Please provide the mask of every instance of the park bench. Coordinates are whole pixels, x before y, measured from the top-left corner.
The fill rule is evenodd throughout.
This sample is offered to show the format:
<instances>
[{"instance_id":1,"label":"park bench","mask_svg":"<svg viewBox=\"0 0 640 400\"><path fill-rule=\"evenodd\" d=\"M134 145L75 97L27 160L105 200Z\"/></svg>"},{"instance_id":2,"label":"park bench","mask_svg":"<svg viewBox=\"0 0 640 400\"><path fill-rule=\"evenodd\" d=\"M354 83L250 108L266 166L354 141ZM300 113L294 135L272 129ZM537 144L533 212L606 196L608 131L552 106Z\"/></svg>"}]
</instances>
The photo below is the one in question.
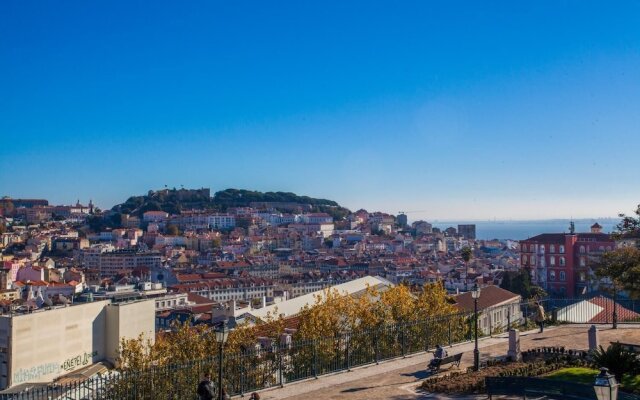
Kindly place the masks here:
<instances>
[{"instance_id":1,"label":"park bench","mask_svg":"<svg viewBox=\"0 0 640 400\"><path fill-rule=\"evenodd\" d=\"M459 367L463 353L460 353L453 355L442 358L440 362L435 366L430 368L430 372L434 373L440 370L441 367L448 364L453 364L450 366L454 366Z\"/></svg>"},{"instance_id":2,"label":"park bench","mask_svg":"<svg viewBox=\"0 0 640 400\"><path fill-rule=\"evenodd\" d=\"M629 352L640 354L640 344L625 343L617 342L611 342L611 344L617 343L621 345L623 349Z\"/></svg>"}]
</instances>

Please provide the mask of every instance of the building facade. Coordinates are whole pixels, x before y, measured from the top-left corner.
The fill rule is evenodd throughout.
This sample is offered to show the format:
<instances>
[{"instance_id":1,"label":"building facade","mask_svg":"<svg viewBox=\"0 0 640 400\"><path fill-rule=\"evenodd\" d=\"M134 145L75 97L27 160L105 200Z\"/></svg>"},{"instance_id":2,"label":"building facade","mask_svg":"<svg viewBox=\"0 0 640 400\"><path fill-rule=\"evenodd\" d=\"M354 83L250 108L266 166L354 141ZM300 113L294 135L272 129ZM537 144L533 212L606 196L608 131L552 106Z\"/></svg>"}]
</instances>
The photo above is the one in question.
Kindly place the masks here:
<instances>
[{"instance_id":1,"label":"building facade","mask_svg":"<svg viewBox=\"0 0 640 400\"><path fill-rule=\"evenodd\" d=\"M600 257L606 252L615 249L615 242L609 234L599 233L568 233L542 234L520 242L520 258L521 266L528 269L531 273L532 281L546 290L550 295L573 297L596 290L598 286L594 273Z\"/></svg>"}]
</instances>

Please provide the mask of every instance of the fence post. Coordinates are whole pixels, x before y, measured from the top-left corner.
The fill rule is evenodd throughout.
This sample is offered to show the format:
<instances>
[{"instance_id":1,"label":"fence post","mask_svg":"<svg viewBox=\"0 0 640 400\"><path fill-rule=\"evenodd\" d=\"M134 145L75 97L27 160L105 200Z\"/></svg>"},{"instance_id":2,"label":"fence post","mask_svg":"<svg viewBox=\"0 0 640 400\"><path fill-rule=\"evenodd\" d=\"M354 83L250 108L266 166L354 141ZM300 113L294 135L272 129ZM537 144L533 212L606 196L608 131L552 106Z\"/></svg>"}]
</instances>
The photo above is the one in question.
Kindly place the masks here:
<instances>
[{"instance_id":1,"label":"fence post","mask_svg":"<svg viewBox=\"0 0 640 400\"><path fill-rule=\"evenodd\" d=\"M451 348L452 344L452 339L451 322L451 318L448 318L448 339L449 345Z\"/></svg>"},{"instance_id":2,"label":"fence post","mask_svg":"<svg viewBox=\"0 0 640 400\"><path fill-rule=\"evenodd\" d=\"M347 371L351 371L350 366L350 346L351 338L351 334L350 332L346 334L346 342L345 355L346 359Z\"/></svg>"},{"instance_id":3,"label":"fence post","mask_svg":"<svg viewBox=\"0 0 640 400\"><path fill-rule=\"evenodd\" d=\"M313 375L315 379L318 379L317 368L317 347L316 343L317 339L313 339L312 343L313 357L313 367L312 365L313 371Z\"/></svg>"},{"instance_id":4,"label":"fence post","mask_svg":"<svg viewBox=\"0 0 640 400\"><path fill-rule=\"evenodd\" d=\"M374 337L373 335L374 341L375 363L378 364L379 364L379 333L380 329L379 328L374 331Z\"/></svg>"},{"instance_id":5,"label":"fence post","mask_svg":"<svg viewBox=\"0 0 640 400\"><path fill-rule=\"evenodd\" d=\"M277 349L279 368L278 366L279 371L279 375L280 385L281 389L284 385L283 378L283 359L281 346L277 346L276 349Z\"/></svg>"},{"instance_id":6,"label":"fence post","mask_svg":"<svg viewBox=\"0 0 640 400\"><path fill-rule=\"evenodd\" d=\"M429 348L429 334L428 323L428 319L426 319L425 322L424 337L425 335L425 352L428 352Z\"/></svg>"},{"instance_id":7,"label":"fence post","mask_svg":"<svg viewBox=\"0 0 640 400\"><path fill-rule=\"evenodd\" d=\"M245 367L246 353L246 349L242 348L240 354L240 385L240 394L243 398L244 397L245 375Z\"/></svg>"},{"instance_id":8,"label":"fence post","mask_svg":"<svg viewBox=\"0 0 640 400\"><path fill-rule=\"evenodd\" d=\"M406 336L405 332L406 328L406 324L401 324L403 325L400 325L401 344L401 348L402 356L404 359L406 356L406 339L405 341Z\"/></svg>"}]
</instances>

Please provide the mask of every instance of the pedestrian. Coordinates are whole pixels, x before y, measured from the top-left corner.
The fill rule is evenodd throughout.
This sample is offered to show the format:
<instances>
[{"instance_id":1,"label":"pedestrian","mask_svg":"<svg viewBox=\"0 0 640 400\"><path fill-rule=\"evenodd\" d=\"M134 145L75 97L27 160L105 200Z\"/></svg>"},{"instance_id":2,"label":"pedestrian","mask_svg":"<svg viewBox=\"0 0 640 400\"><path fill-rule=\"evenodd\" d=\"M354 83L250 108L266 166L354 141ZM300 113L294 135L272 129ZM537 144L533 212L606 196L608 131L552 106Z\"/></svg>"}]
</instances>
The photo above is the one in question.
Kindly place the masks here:
<instances>
[{"instance_id":1,"label":"pedestrian","mask_svg":"<svg viewBox=\"0 0 640 400\"><path fill-rule=\"evenodd\" d=\"M257 392L253 392L250 397L249 399L252 400L260 400L260 397L258 393Z\"/></svg>"},{"instance_id":2,"label":"pedestrian","mask_svg":"<svg viewBox=\"0 0 640 400\"><path fill-rule=\"evenodd\" d=\"M231 399L229 395L227 394L225 389L223 387L222 392L222 399L225 400L229 400Z\"/></svg>"},{"instance_id":3,"label":"pedestrian","mask_svg":"<svg viewBox=\"0 0 640 400\"><path fill-rule=\"evenodd\" d=\"M213 400L215 397L215 389L214 384L211 380L211 377L209 373L205 373L203 379L199 384L197 389L197 393L200 399L201 400Z\"/></svg>"},{"instance_id":4,"label":"pedestrian","mask_svg":"<svg viewBox=\"0 0 640 400\"><path fill-rule=\"evenodd\" d=\"M540 303L536 301L535 303L536 309L535 313L534 320L539 327L540 328L539 333L543 333L544 327L545 316L545 312L543 307Z\"/></svg>"}]
</instances>

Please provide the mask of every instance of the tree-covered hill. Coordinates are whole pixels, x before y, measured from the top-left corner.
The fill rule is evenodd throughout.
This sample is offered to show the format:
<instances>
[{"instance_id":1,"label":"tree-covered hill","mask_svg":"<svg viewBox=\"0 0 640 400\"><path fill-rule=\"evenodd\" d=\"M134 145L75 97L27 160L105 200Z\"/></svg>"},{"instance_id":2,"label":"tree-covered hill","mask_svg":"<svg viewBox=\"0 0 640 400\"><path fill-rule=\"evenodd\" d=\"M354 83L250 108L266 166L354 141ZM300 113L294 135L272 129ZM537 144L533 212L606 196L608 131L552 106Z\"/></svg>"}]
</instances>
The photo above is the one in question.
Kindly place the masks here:
<instances>
[{"instance_id":1,"label":"tree-covered hill","mask_svg":"<svg viewBox=\"0 0 640 400\"><path fill-rule=\"evenodd\" d=\"M288 192L262 192L238 189L228 189L220 191L210 198L208 189L165 189L157 191L151 191L145 196L132 196L123 203L113 207L111 211L141 216L145 211L164 211L174 215L184 210L199 209L224 212L231 207L246 207L254 203L273 203L269 205L285 213L291 211L294 203L305 207L300 208L313 212L325 212L333 216L337 221L344 218L351 212L346 208L342 207L336 202L331 200L314 198L306 196L301 196Z\"/></svg>"}]
</instances>

